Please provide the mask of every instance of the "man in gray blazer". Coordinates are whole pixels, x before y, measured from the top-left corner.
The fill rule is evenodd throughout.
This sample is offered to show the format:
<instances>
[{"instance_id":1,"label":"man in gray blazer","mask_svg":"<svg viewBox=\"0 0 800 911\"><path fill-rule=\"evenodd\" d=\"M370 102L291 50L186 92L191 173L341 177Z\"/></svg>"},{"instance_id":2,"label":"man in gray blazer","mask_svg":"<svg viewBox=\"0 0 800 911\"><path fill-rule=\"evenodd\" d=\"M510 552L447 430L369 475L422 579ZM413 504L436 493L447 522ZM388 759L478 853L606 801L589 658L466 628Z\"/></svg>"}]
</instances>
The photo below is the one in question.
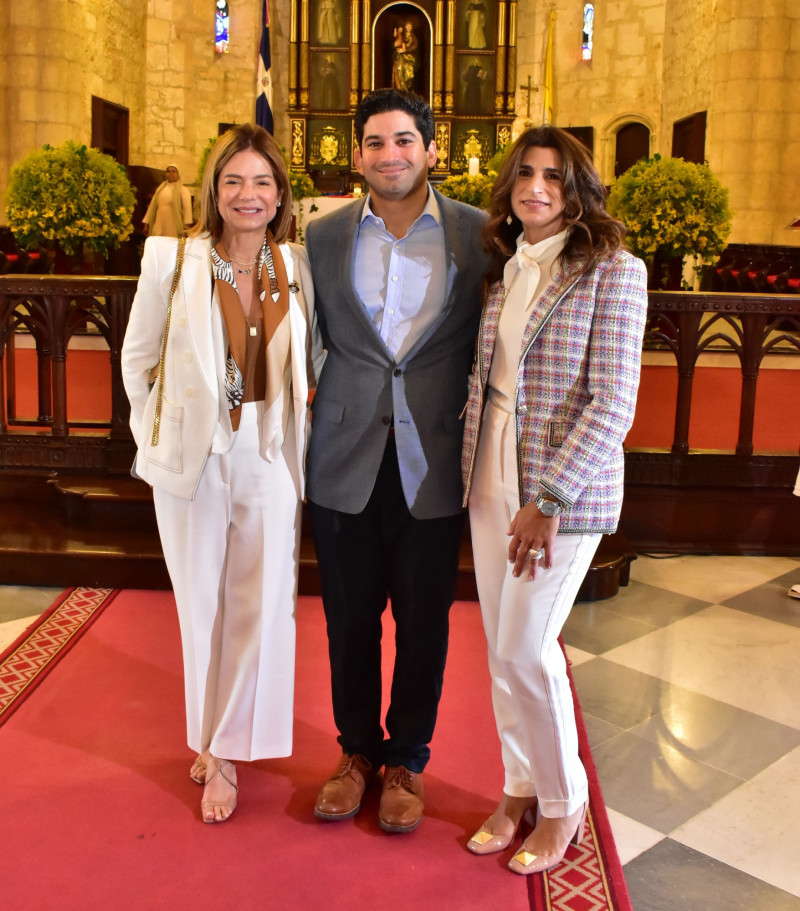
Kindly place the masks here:
<instances>
[{"instance_id":1,"label":"man in gray blazer","mask_svg":"<svg viewBox=\"0 0 800 911\"><path fill-rule=\"evenodd\" d=\"M314 281L317 313L327 355L312 407L313 421L307 469L307 492L320 570L331 661L333 710L343 754L338 767L318 795L314 814L326 820L346 819L359 811L363 794L385 765L379 813L379 825L389 832L410 832L421 823L423 807L422 771L428 761L442 683L448 640L448 616L454 593L463 522L460 459L464 407L488 259L482 250L480 233L485 215L478 210L443 197L428 185L427 175L436 160L433 114L420 97L386 88L366 96L355 113L356 167L368 183L369 196L309 224L305 239ZM381 722L381 618L390 598L396 630L391 700L383 728Z\"/></svg>"}]
</instances>

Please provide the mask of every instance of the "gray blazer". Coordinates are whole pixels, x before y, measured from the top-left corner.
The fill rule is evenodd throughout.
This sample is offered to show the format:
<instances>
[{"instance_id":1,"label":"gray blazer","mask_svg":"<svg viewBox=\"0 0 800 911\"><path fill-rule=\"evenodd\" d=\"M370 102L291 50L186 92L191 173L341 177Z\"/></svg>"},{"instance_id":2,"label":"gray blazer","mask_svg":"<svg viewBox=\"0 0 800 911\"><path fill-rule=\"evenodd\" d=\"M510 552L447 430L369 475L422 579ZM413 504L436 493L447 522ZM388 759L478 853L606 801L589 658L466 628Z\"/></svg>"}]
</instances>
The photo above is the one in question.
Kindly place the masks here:
<instances>
[{"instance_id":1,"label":"gray blazer","mask_svg":"<svg viewBox=\"0 0 800 911\"><path fill-rule=\"evenodd\" d=\"M463 425L461 417L465 405L488 261L479 237L485 213L434 192L440 208L445 240L446 283L445 304L440 314L406 355L397 363L376 330L354 288L355 239L364 201L357 201L307 225L306 246L314 280L317 315L327 355L312 406L313 420L307 468L307 498L323 507L350 514L361 513L371 495L393 422L403 492L412 515L420 520L458 514L462 507L460 464Z\"/></svg>"}]
</instances>

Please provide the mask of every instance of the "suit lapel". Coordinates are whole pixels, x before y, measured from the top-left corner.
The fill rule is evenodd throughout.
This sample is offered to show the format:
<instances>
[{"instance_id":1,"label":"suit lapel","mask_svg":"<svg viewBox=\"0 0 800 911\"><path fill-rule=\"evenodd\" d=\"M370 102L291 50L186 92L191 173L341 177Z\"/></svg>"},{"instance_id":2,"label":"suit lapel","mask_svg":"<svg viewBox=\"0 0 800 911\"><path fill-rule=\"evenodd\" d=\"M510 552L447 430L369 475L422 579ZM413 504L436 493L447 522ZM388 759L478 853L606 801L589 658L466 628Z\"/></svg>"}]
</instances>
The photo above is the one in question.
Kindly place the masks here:
<instances>
[{"instance_id":1,"label":"suit lapel","mask_svg":"<svg viewBox=\"0 0 800 911\"><path fill-rule=\"evenodd\" d=\"M439 206L445 245L445 276L444 303L439 314L404 357L404 361L414 356L439 328L455 305L456 297L455 281L462 258L463 244L462 232L459 230L460 214L447 198L433 190Z\"/></svg>"},{"instance_id":2,"label":"suit lapel","mask_svg":"<svg viewBox=\"0 0 800 911\"><path fill-rule=\"evenodd\" d=\"M576 285L578 277L566 281L563 275L559 273L546 288L532 309L523 334L522 357L526 355L528 350L567 294Z\"/></svg>"},{"instance_id":3,"label":"suit lapel","mask_svg":"<svg viewBox=\"0 0 800 911\"><path fill-rule=\"evenodd\" d=\"M210 251L210 240L203 239L187 243L187 247L183 273L176 294L182 294L184 310L187 316L188 326L198 358L199 365L208 386L215 394L217 390L216 365L209 313L211 305L212 273Z\"/></svg>"},{"instance_id":4,"label":"suit lapel","mask_svg":"<svg viewBox=\"0 0 800 911\"><path fill-rule=\"evenodd\" d=\"M343 296L354 311L357 318L381 347L384 353L391 359L391 355L369 315L357 291L355 281L356 240L359 230L363 209L367 202L366 198L360 206L357 202L352 204L348 213L349 223L345 232L343 256L346 264L346 292ZM333 268L330 280L335 281ZM335 242L331 249L336 250ZM327 260L332 263L332 259Z\"/></svg>"}]
</instances>

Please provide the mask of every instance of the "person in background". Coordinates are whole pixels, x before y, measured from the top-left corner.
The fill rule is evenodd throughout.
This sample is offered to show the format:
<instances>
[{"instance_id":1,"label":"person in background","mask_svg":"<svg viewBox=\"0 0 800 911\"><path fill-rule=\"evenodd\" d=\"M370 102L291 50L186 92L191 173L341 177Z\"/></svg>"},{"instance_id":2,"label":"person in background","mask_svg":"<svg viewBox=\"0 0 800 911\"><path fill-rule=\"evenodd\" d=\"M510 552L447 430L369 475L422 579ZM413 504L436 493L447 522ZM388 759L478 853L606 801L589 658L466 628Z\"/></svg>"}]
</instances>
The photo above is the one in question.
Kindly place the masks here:
<instances>
[{"instance_id":1,"label":"person in background","mask_svg":"<svg viewBox=\"0 0 800 911\"><path fill-rule=\"evenodd\" d=\"M470 519L477 585L487 640L492 697L505 772L504 792L495 810L468 842L469 849L480 856L504 850L512 843L526 813L535 827L508 864L513 873L528 874L549 869L560 862L571 840L581 838L588 805L588 781L578 754L578 739L566 662L558 638L602 535L615 531L623 497L623 441L634 417L647 306L645 265L622 248L625 227L605 213L605 190L585 148L565 131L546 126L524 132L512 147L494 185L484 239L495 260L483 313L466 417L462 472Z\"/></svg>"},{"instance_id":2,"label":"person in background","mask_svg":"<svg viewBox=\"0 0 800 911\"><path fill-rule=\"evenodd\" d=\"M357 109L354 123L358 144L354 162L368 185L369 195L309 224L307 248L316 290L317 310L327 355L313 404L313 432L308 459L308 501L320 570L331 665L333 709L342 755L336 770L319 792L314 813L324 820L347 820L359 811L365 789L378 781L377 771L384 766L378 823L387 832L411 832L421 823L424 806L422 775L430 753L447 652L449 610L454 597L464 517L459 463L464 405L488 259L482 252L479 233L486 214L442 196L428 185L428 170L436 161L433 113L420 97L393 88L367 94ZM394 665L385 736L381 720L381 619L389 597L396 628Z\"/></svg>"},{"instance_id":3,"label":"person in background","mask_svg":"<svg viewBox=\"0 0 800 911\"><path fill-rule=\"evenodd\" d=\"M186 230L193 222L191 195L182 184L177 166L171 163L165 170L165 179L156 190L143 219L143 229L145 234L151 236L179 237L184 236Z\"/></svg>"},{"instance_id":4,"label":"person in background","mask_svg":"<svg viewBox=\"0 0 800 911\"><path fill-rule=\"evenodd\" d=\"M800 582L792 586L787 592L789 596L796 599L800 599ZM800 496L800 471L799 469L793 492L795 496Z\"/></svg>"},{"instance_id":5,"label":"person in background","mask_svg":"<svg viewBox=\"0 0 800 911\"><path fill-rule=\"evenodd\" d=\"M308 425L307 398L323 356L313 308L312 284L303 248L286 243L291 221L291 192L281 149L262 127L245 124L226 132L213 147L203 177L200 219L186 242L182 270L167 320L168 302L180 241L156 236L146 240L141 274L122 351L122 376L131 405L131 427L137 446L136 473L151 485L161 541L174 591L182 638L189 747L197 753L189 776L204 787L201 812L204 823L225 822L236 807L238 784L234 761L287 756L292 749L295 619L303 474ZM160 364L161 372L151 390L152 368Z\"/></svg>"}]
</instances>

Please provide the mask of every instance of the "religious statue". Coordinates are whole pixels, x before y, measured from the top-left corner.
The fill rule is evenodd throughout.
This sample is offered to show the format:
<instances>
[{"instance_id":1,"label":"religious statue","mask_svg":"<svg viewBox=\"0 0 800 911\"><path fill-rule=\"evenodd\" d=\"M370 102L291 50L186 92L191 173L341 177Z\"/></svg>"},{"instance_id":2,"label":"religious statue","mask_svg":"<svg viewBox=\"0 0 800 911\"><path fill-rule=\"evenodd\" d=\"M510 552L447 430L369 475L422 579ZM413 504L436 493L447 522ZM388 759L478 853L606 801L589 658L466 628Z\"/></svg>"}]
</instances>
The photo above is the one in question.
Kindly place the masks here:
<instances>
[{"instance_id":1,"label":"religious statue","mask_svg":"<svg viewBox=\"0 0 800 911\"><path fill-rule=\"evenodd\" d=\"M463 75L464 88L463 93L463 109L465 113L476 114L484 113L483 88L488 76L487 70L483 67L478 59L474 59L466 68Z\"/></svg>"},{"instance_id":2,"label":"religious statue","mask_svg":"<svg viewBox=\"0 0 800 911\"><path fill-rule=\"evenodd\" d=\"M333 56L328 53L322 60L318 68L319 84L318 107L327 110L339 110L341 106L339 78L339 71Z\"/></svg>"},{"instance_id":3,"label":"religious statue","mask_svg":"<svg viewBox=\"0 0 800 911\"><path fill-rule=\"evenodd\" d=\"M415 82L420 63L419 42L414 32L413 23L409 21L394 28L393 33L393 42L394 46L391 87L411 92L416 91Z\"/></svg>"},{"instance_id":4,"label":"religious statue","mask_svg":"<svg viewBox=\"0 0 800 911\"><path fill-rule=\"evenodd\" d=\"M342 36L341 20L337 0L320 0L317 23L318 37L320 45L336 45L340 44Z\"/></svg>"},{"instance_id":5,"label":"religious statue","mask_svg":"<svg viewBox=\"0 0 800 911\"><path fill-rule=\"evenodd\" d=\"M487 10L483 0L472 0L467 7L465 18L467 29L467 47L471 49L485 49L487 45L485 29L487 17Z\"/></svg>"}]
</instances>

